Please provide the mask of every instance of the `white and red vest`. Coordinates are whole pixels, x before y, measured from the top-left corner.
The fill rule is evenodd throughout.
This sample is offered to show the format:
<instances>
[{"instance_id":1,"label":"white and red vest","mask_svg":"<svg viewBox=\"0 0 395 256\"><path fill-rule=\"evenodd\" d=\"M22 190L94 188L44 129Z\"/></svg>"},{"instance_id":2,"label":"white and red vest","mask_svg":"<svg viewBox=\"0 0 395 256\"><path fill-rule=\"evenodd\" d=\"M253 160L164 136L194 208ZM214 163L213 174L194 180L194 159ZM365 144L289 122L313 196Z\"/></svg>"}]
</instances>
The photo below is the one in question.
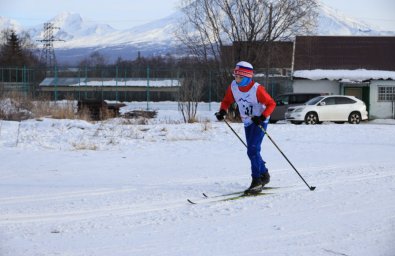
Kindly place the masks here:
<instances>
[{"instance_id":1,"label":"white and red vest","mask_svg":"<svg viewBox=\"0 0 395 256\"><path fill-rule=\"evenodd\" d=\"M258 102L257 95L257 91L260 84L256 83L253 85L249 91L245 92L239 91L239 87L235 81L232 81L231 87L232 93L236 103L237 103L241 118L245 126L249 126L252 122L251 117L254 116L260 116L265 109L266 109L266 105L262 104L263 103Z\"/></svg>"}]
</instances>

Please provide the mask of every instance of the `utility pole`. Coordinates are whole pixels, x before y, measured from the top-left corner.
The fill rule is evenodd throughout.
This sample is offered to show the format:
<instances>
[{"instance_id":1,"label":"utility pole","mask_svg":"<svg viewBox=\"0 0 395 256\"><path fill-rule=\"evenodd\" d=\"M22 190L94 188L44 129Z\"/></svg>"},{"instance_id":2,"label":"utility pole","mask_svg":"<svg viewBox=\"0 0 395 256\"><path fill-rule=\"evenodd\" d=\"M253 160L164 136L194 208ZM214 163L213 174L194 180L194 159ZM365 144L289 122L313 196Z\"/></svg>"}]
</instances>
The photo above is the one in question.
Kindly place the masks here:
<instances>
[{"instance_id":1,"label":"utility pole","mask_svg":"<svg viewBox=\"0 0 395 256\"><path fill-rule=\"evenodd\" d=\"M65 40L56 39L54 38L53 33L54 29L60 29L59 27L55 27L54 24L50 23L44 23L44 37L42 40L38 40L38 41L43 43L43 47L40 58L40 62L45 64L45 65L47 69L51 69L56 66L57 66L56 58L54 50L53 42L58 41L63 41Z\"/></svg>"}]
</instances>

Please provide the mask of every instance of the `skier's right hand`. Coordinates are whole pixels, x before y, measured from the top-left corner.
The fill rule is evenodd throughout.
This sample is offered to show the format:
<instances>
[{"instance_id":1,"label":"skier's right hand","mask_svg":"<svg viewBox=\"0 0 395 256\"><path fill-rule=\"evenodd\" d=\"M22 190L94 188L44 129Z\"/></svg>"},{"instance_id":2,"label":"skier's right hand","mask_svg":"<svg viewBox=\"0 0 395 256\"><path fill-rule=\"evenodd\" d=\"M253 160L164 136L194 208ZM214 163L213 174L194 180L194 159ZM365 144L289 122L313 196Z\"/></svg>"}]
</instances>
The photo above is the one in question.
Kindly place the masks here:
<instances>
[{"instance_id":1,"label":"skier's right hand","mask_svg":"<svg viewBox=\"0 0 395 256\"><path fill-rule=\"evenodd\" d=\"M224 120L225 114L226 116L226 111L224 109L220 109L220 111L215 113L215 115L218 121L220 121Z\"/></svg>"}]
</instances>

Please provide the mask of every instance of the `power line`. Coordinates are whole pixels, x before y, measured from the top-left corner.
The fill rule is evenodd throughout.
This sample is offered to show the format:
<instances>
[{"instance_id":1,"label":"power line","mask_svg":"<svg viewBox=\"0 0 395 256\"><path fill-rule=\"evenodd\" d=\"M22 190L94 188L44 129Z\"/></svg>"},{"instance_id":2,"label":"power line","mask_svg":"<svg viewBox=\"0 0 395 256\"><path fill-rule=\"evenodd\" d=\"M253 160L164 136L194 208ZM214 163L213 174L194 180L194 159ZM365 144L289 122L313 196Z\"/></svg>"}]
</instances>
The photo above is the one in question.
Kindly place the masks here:
<instances>
[{"instance_id":1,"label":"power line","mask_svg":"<svg viewBox=\"0 0 395 256\"><path fill-rule=\"evenodd\" d=\"M57 64L55 53L54 50L53 42L58 41L65 41L60 39L56 39L53 35L53 30L56 29L60 29L59 27L55 27L54 24L50 23L44 23L44 39L40 40L36 40L43 43L43 48L41 53L40 60L41 63L45 63L46 68L51 68L58 65Z\"/></svg>"}]
</instances>

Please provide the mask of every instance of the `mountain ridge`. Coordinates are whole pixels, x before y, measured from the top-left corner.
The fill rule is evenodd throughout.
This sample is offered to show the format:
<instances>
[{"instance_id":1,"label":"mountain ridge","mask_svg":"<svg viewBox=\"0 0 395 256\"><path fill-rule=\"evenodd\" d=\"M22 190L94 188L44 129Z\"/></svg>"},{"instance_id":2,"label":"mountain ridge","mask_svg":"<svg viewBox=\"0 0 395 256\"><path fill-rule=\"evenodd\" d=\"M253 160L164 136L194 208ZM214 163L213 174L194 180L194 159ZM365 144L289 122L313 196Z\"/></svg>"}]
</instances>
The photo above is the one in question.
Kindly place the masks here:
<instances>
[{"instance_id":1,"label":"mountain ridge","mask_svg":"<svg viewBox=\"0 0 395 256\"><path fill-rule=\"evenodd\" d=\"M180 44L175 38L173 32L178 26L182 14L179 10L164 18L152 21L148 23L122 30L118 30L107 24L90 22L85 20L79 13L63 12L57 15L47 22L53 23L55 27L60 28L54 30L54 38L64 40L64 42L54 42L57 58L60 63L68 63L73 64L86 57L94 51L98 51L102 54L111 62L120 57L124 59L133 59L137 56L138 52L144 56L154 56L167 54L185 54L184 50ZM321 2L317 2L319 7L317 20L318 25L314 35L333 35L344 36L361 35L372 36L389 35L394 36L395 32L391 31L381 31L377 28L356 19L348 17L337 10L326 5ZM38 40L43 38L43 28L42 24L26 28L20 25L17 21L0 17L0 29L12 27L17 31L25 30L30 34L33 40Z\"/></svg>"}]
</instances>

